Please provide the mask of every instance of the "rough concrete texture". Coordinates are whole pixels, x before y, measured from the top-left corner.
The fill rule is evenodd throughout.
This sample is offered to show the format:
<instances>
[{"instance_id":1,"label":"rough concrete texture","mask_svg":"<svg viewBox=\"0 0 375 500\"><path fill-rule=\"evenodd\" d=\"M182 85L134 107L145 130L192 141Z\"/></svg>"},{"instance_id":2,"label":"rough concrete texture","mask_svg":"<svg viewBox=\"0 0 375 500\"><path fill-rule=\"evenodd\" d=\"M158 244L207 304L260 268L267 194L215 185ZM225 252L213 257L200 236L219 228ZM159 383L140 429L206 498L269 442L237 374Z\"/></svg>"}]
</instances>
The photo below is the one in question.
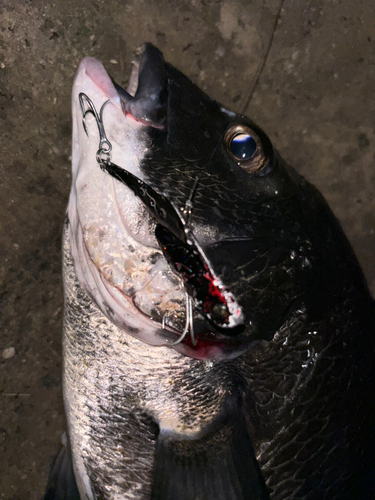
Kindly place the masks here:
<instances>
[{"instance_id":1,"label":"rough concrete texture","mask_svg":"<svg viewBox=\"0 0 375 500\"><path fill-rule=\"evenodd\" d=\"M243 110L266 130L283 156L322 191L350 237L373 291L375 287L375 260L372 256L375 246L375 137L374 128L375 106L375 5L373 0L285 0L276 23L281 0L130 0L126 1L70 0L55 3L44 0L0 0L0 168L0 315L0 498L8 500L35 500L41 498L51 459L57 448L64 424L61 390L61 369L60 340L62 305L60 257L61 231L70 184L70 93L73 76L81 58L87 55L100 59L120 85L127 83L133 51L144 41L151 41L163 51L166 59L178 67L210 95L234 110ZM265 58L270 39L272 43L263 71L258 72ZM248 107L247 103L256 80L257 84Z\"/></svg>"}]
</instances>

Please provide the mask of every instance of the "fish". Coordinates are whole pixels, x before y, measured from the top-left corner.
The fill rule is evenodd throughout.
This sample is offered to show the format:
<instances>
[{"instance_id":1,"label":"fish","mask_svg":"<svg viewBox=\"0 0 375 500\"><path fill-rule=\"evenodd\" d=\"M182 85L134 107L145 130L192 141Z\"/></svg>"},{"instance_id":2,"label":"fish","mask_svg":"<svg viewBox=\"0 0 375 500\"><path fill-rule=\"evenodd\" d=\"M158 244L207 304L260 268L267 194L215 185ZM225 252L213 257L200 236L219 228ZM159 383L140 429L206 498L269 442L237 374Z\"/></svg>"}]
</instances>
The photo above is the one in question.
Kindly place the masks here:
<instances>
[{"instance_id":1,"label":"fish","mask_svg":"<svg viewBox=\"0 0 375 500\"><path fill-rule=\"evenodd\" d=\"M266 134L248 117L231 111L207 96L176 68L166 62L157 47L147 42L137 56L126 91L111 79L101 63L92 57L81 60L72 89L72 184L64 229L63 258L64 299L63 388L68 431L52 467L44 499L238 500L292 499L369 500L375 498L375 350L375 307L362 272L346 236L321 194L281 158Z\"/></svg>"}]
</instances>

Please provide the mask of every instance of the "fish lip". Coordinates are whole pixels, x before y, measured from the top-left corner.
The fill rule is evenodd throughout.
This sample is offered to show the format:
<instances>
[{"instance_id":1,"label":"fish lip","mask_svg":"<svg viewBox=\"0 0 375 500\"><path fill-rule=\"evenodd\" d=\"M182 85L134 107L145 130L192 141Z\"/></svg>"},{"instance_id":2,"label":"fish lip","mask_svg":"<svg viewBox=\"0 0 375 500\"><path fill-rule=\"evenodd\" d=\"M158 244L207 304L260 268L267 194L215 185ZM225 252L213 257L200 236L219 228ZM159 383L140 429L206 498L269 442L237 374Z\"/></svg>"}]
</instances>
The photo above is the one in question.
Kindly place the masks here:
<instances>
[{"instance_id":1,"label":"fish lip","mask_svg":"<svg viewBox=\"0 0 375 500\"><path fill-rule=\"evenodd\" d=\"M125 105L127 113L143 123L152 127L161 129L165 126L167 114L168 82L166 71L165 62L162 53L154 46L150 43L145 43L142 47L139 62L137 78L137 88L133 98L126 101Z\"/></svg>"},{"instance_id":2,"label":"fish lip","mask_svg":"<svg viewBox=\"0 0 375 500\"><path fill-rule=\"evenodd\" d=\"M82 88L89 79L91 85L95 86L99 92L106 96L106 100L110 100L110 102L120 109L122 109L120 97L114 85L102 63L93 57L86 57L81 60L74 79L73 88L73 93L77 86Z\"/></svg>"},{"instance_id":3,"label":"fish lip","mask_svg":"<svg viewBox=\"0 0 375 500\"><path fill-rule=\"evenodd\" d=\"M86 57L81 60L75 78L73 87L79 82L88 78L107 98L112 104L121 109L124 115L135 125L150 127L161 130L165 128L166 116L166 110L167 80L162 53L150 43L145 43L138 52L138 56L133 63L132 70L127 90L118 85L108 74L102 63L93 57Z\"/></svg>"},{"instance_id":4,"label":"fish lip","mask_svg":"<svg viewBox=\"0 0 375 500\"><path fill-rule=\"evenodd\" d=\"M138 51L136 59L133 62L131 75L126 91L119 85L113 82L115 88L121 101L122 108L126 117L140 125L146 126L161 130L165 128L167 109L167 88L168 84L164 59L162 53L154 46L150 43L145 43Z\"/></svg>"}]
</instances>

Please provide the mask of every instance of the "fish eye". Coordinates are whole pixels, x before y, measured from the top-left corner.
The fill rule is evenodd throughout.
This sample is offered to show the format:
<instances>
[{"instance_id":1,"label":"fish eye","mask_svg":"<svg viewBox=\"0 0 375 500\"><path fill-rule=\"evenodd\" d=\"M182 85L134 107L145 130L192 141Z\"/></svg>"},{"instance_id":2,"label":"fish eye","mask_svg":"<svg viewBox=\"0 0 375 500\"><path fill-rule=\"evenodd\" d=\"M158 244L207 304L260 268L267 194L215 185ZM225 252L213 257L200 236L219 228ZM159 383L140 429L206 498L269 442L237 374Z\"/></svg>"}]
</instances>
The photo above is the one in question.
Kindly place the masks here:
<instances>
[{"instance_id":1,"label":"fish eye","mask_svg":"<svg viewBox=\"0 0 375 500\"><path fill-rule=\"evenodd\" d=\"M267 163L267 158L264 153L261 141L257 133L245 124L235 124L228 129L224 136L224 143L228 152L241 168L242 168L249 173L254 173L262 169Z\"/></svg>"},{"instance_id":2,"label":"fish eye","mask_svg":"<svg viewBox=\"0 0 375 500\"><path fill-rule=\"evenodd\" d=\"M255 152L256 152L257 146L255 139L248 133L240 132L233 136L231 140L229 145L230 151L233 157L241 161L243 160L247 160L254 156Z\"/></svg>"}]
</instances>

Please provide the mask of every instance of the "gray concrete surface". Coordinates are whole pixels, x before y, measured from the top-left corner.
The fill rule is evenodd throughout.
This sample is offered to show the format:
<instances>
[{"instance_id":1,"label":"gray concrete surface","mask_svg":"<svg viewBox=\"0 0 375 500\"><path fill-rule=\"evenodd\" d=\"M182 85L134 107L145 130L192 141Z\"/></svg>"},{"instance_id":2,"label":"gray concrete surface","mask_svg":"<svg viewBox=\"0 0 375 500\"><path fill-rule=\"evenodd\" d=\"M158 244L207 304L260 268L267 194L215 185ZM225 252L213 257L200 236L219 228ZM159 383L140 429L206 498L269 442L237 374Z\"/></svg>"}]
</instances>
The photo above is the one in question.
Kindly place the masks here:
<instances>
[{"instance_id":1,"label":"gray concrete surface","mask_svg":"<svg viewBox=\"0 0 375 500\"><path fill-rule=\"evenodd\" d=\"M8 500L35 500L41 498L51 459L57 448L64 423L61 389L60 337L62 308L60 257L61 231L70 183L70 91L73 77L80 59L87 55L99 58L120 84L126 84L133 52L143 41L151 41L163 51L167 60L176 65L213 97L232 109L241 110L246 106L248 115L266 130L283 156L322 191L350 237L373 292L375 288L375 215L374 121L375 117L375 6L373 0L285 0L274 31L280 0L131 0L127 1L69 0L57 2L42 0L0 0L0 374L0 498ZM263 71L257 74L273 33L274 37ZM246 105L256 79L257 84L250 103Z\"/></svg>"}]
</instances>

